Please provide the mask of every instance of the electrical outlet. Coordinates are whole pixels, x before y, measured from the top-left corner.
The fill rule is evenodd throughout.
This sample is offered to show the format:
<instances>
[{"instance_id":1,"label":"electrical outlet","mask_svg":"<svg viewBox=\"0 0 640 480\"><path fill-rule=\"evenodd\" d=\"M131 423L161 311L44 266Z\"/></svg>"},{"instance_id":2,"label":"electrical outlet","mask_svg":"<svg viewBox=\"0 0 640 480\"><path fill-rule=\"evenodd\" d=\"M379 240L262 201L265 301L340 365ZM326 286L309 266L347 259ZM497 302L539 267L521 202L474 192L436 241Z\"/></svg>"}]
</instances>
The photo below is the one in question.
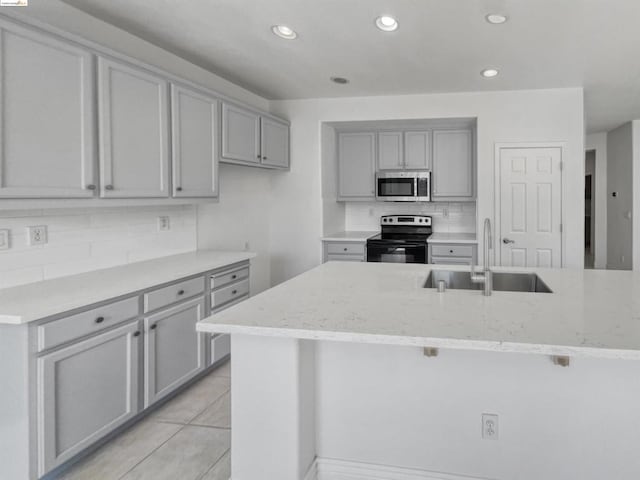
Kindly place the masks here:
<instances>
[{"instance_id":1,"label":"electrical outlet","mask_svg":"<svg viewBox=\"0 0 640 480\"><path fill-rule=\"evenodd\" d=\"M494 414L482 414L482 438L486 440L498 440L498 415Z\"/></svg>"},{"instance_id":2,"label":"electrical outlet","mask_svg":"<svg viewBox=\"0 0 640 480\"><path fill-rule=\"evenodd\" d=\"M442 214L443 218L448 218L449 216L449 211L448 207L444 207L442 211Z\"/></svg>"},{"instance_id":3,"label":"electrical outlet","mask_svg":"<svg viewBox=\"0 0 640 480\"><path fill-rule=\"evenodd\" d=\"M158 219L158 230L161 231L169 231L170 229L170 217L168 216L159 216Z\"/></svg>"},{"instance_id":4,"label":"electrical outlet","mask_svg":"<svg viewBox=\"0 0 640 480\"><path fill-rule=\"evenodd\" d=\"M42 225L40 226L33 226L27 227L29 245L32 246L43 245L47 243L47 227Z\"/></svg>"},{"instance_id":5,"label":"electrical outlet","mask_svg":"<svg viewBox=\"0 0 640 480\"><path fill-rule=\"evenodd\" d=\"M0 250L6 250L10 248L10 230L8 229L0 229Z\"/></svg>"},{"instance_id":6,"label":"electrical outlet","mask_svg":"<svg viewBox=\"0 0 640 480\"><path fill-rule=\"evenodd\" d=\"M246 241L244 246L244 250L247 251L251 250L250 249L250 245L249 241Z\"/></svg>"}]
</instances>

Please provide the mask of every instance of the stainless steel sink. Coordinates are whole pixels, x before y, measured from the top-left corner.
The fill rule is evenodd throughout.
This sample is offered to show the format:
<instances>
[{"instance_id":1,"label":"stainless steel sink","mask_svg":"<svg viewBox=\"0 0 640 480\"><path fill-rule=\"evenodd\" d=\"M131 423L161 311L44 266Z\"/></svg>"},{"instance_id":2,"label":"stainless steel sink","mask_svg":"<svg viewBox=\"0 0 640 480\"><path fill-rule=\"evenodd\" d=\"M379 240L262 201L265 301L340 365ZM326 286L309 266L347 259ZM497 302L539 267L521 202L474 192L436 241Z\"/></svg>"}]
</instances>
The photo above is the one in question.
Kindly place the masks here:
<instances>
[{"instance_id":1,"label":"stainless steel sink","mask_svg":"<svg viewBox=\"0 0 640 480\"><path fill-rule=\"evenodd\" d=\"M519 273L497 272L493 271L493 291L500 291L522 292L543 293L554 293L536 273ZM437 288L439 280L445 281L446 288L449 289L482 290L482 285L471 282L470 272L441 270L432 270L429 275L425 283L424 288Z\"/></svg>"}]
</instances>

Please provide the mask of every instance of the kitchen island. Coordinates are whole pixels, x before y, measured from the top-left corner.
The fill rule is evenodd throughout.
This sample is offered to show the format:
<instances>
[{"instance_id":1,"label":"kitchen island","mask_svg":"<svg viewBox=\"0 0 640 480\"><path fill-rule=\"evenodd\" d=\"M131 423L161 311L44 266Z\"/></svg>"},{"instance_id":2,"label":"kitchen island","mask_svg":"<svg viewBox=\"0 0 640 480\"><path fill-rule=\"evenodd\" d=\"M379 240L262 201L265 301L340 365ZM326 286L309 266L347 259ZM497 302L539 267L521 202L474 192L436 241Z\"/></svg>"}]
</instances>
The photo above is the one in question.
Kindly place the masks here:
<instances>
[{"instance_id":1,"label":"kitchen island","mask_svg":"<svg viewBox=\"0 0 640 480\"><path fill-rule=\"evenodd\" d=\"M261 478L285 479L408 478L628 479L640 477L640 461L631 446L640 443L640 274L628 272L564 270L534 270L554 293L497 292L486 298L477 291L449 290L444 293L423 287L432 268L465 270L459 267L402 264L329 262L198 324L200 331L232 334L232 474L234 480ZM488 413L499 416L499 433L491 440L482 440L481 416ZM560 357L571 360L569 368L561 368L556 360Z\"/></svg>"}]
</instances>

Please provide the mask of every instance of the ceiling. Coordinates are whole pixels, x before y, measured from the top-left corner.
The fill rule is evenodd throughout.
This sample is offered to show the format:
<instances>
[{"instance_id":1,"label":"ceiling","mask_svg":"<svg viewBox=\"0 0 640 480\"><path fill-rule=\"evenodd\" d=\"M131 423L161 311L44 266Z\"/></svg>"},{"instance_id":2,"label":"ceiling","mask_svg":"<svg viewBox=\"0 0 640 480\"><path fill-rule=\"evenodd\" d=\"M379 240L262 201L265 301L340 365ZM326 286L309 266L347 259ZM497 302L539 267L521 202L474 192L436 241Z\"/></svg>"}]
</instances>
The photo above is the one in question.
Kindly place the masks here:
<instances>
[{"instance_id":1,"label":"ceiling","mask_svg":"<svg viewBox=\"0 0 640 480\"><path fill-rule=\"evenodd\" d=\"M136 35L269 99L279 99L495 90L529 89L584 86L587 127L590 132L608 130L640 115L640 1L636 0L108 0L63 0L69 4ZM381 14L390 14L398 19L401 28L391 33L380 32L374 25L374 19ZM273 35L270 26L285 23L300 34L295 41L284 40ZM510 20L502 25L490 25L483 18L490 12L506 13ZM482 78L478 72L487 67L498 67L501 75L492 79ZM343 76L350 80L349 85L336 85L328 80L333 76Z\"/></svg>"}]
</instances>

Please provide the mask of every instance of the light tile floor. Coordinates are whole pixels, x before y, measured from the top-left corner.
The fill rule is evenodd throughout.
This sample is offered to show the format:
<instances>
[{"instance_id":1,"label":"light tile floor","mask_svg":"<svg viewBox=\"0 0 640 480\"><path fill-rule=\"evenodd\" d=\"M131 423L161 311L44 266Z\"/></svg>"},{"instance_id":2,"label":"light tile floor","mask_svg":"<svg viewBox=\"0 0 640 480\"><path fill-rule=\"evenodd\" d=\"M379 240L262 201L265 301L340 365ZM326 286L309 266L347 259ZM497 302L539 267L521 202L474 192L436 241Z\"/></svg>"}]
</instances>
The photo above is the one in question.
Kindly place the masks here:
<instances>
[{"instance_id":1,"label":"light tile floor","mask_svg":"<svg viewBox=\"0 0 640 480\"><path fill-rule=\"evenodd\" d=\"M177 396L61 475L58 480L227 480L230 476L230 365L228 361Z\"/></svg>"}]
</instances>

